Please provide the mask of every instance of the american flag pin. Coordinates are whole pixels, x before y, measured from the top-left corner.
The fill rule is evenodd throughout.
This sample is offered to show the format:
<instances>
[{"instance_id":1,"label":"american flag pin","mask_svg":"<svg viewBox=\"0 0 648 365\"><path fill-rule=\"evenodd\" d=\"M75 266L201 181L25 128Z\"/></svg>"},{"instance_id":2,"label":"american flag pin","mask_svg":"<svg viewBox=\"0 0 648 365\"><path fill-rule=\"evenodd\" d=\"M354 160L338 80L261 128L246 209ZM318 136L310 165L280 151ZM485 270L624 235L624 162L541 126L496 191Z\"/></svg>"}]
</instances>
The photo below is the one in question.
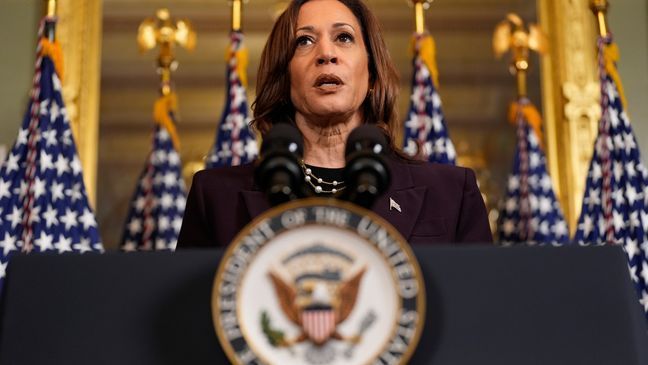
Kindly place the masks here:
<instances>
[{"instance_id":1,"label":"american flag pin","mask_svg":"<svg viewBox=\"0 0 648 365\"><path fill-rule=\"evenodd\" d=\"M399 204L390 197L389 202L390 204L389 209L390 211L394 209L398 211L399 212L401 212L401 208Z\"/></svg>"}]
</instances>

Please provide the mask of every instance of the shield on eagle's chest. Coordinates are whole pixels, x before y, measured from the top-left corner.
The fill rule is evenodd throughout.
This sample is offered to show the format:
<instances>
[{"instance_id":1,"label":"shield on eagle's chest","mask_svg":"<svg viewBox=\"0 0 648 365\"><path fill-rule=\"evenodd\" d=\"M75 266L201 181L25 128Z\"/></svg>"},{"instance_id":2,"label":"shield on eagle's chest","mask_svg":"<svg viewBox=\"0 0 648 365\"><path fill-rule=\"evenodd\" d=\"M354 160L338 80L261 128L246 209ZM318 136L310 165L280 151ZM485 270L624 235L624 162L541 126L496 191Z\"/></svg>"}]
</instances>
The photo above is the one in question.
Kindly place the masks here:
<instances>
[{"instance_id":1,"label":"shield on eagle's chest","mask_svg":"<svg viewBox=\"0 0 648 365\"><path fill-rule=\"evenodd\" d=\"M305 309L301 314L302 328L312 342L317 345L321 345L327 341L336 328L335 313L332 308L324 308L322 309Z\"/></svg>"}]
</instances>

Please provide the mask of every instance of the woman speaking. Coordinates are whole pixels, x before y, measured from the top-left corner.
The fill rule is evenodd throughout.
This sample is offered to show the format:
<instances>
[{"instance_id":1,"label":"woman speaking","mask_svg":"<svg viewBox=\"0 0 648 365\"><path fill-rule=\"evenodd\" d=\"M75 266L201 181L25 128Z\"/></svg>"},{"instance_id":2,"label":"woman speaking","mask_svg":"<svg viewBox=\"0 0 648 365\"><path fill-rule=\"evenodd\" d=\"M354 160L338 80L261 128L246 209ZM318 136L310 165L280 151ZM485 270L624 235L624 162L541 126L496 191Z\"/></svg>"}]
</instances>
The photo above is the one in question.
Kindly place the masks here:
<instances>
[{"instance_id":1,"label":"woman speaking","mask_svg":"<svg viewBox=\"0 0 648 365\"><path fill-rule=\"evenodd\" d=\"M372 210L387 220L411 243L482 243L492 241L485 207L473 172L465 168L414 161L397 149L393 138L400 125L397 117L398 77L386 47L376 18L361 0L294 0L275 24L261 56L252 126L264 136L274 124L288 121L300 131L304 140L303 169L306 177L304 184L316 194L330 194L344 189L345 144L350 131L363 124L374 124L383 130L387 138L390 151L386 157L392 178L391 186L373 205ZM254 165L204 170L195 174L189 195L177 247L226 246L246 224L270 207L266 197L254 183Z\"/></svg>"}]
</instances>

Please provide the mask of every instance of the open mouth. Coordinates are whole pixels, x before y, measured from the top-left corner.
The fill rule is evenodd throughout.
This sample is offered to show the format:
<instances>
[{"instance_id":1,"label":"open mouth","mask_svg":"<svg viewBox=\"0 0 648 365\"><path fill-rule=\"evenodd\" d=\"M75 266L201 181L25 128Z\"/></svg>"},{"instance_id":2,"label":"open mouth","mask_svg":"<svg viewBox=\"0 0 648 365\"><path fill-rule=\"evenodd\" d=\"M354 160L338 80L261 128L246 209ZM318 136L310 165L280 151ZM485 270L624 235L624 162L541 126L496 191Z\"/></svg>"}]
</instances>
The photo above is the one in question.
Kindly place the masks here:
<instances>
[{"instance_id":1,"label":"open mouth","mask_svg":"<svg viewBox=\"0 0 648 365\"><path fill-rule=\"evenodd\" d=\"M323 74L318 77L315 82L314 86L317 87L333 87L340 86L344 84L340 78L335 75L329 74Z\"/></svg>"}]
</instances>

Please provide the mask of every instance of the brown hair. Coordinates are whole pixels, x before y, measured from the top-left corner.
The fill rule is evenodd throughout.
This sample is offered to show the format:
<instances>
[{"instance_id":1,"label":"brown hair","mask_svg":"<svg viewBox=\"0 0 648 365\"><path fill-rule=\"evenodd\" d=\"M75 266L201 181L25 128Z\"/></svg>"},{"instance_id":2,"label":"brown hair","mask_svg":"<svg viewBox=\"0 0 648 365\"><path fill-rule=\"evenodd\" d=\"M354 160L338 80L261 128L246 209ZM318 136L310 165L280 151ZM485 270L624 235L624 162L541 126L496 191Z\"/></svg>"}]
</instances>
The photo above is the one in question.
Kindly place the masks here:
<instances>
[{"instance_id":1,"label":"brown hair","mask_svg":"<svg viewBox=\"0 0 648 365\"><path fill-rule=\"evenodd\" d=\"M257 79L257 95L253 107L253 118L251 125L262 134L266 134L274 123L288 122L294 125L295 109L290 99L290 85L289 64L295 52L295 31L300 7L309 0L293 0L275 23L261 56ZM368 57L370 80L370 90L362 106L365 123L373 123L382 129L388 137L391 149L396 150L394 138L401 125L397 115L398 75L383 39L379 23L374 15L361 0L338 0L350 9L360 23Z\"/></svg>"}]
</instances>

